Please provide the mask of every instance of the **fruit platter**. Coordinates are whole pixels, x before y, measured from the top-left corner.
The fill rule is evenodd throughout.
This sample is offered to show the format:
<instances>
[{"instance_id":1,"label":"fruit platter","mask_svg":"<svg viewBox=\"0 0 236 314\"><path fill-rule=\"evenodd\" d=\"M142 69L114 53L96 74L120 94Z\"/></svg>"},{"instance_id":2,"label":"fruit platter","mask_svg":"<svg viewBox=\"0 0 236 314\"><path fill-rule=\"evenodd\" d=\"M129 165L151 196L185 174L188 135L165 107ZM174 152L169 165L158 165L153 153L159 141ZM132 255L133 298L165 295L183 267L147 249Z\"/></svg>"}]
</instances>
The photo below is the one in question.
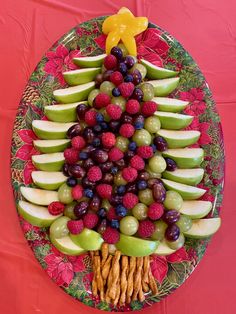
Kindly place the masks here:
<instances>
[{"instance_id":1,"label":"fruit platter","mask_svg":"<svg viewBox=\"0 0 236 314\"><path fill-rule=\"evenodd\" d=\"M158 302L178 288L189 276L200 261L212 236L217 232L221 224L220 214L224 177L224 148L220 122L210 90L199 68L180 43L160 28L148 22L147 17L136 17L126 8L121 8L116 14L93 19L75 27L54 44L42 59L31 76L22 97L14 125L11 160L12 181L18 216L25 236L38 261L55 283L71 296L89 306L108 311L126 311L142 309Z\"/></svg>"}]
</instances>

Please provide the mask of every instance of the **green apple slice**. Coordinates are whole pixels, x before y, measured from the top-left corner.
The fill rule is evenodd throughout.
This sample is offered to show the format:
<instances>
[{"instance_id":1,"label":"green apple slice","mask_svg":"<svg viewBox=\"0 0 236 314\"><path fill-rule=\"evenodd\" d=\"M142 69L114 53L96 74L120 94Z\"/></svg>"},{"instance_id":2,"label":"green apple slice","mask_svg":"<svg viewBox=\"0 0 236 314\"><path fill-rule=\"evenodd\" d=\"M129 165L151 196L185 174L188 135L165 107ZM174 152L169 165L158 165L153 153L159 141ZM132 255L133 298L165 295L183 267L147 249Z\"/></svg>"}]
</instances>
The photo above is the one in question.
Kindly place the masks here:
<instances>
[{"instance_id":1,"label":"green apple slice","mask_svg":"<svg viewBox=\"0 0 236 314\"><path fill-rule=\"evenodd\" d=\"M89 82L93 81L98 73L100 73L101 69L101 68L87 68L82 69L74 70L64 72L63 75L64 78L68 85L72 86L84 84Z\"/></svg>"},{"instance_id":2,"label":"green apple slice","mask_svg":"<svg viewBox=\"0 0 236 314\"><path fill-rule=\"evenodd\" d=\"M165 139L167 143L169 148L182 148L193 144L197 142L201 134L199 131L192 130L178 131L161 129L157 132L157 134Z\"/></svg>"},{"instance_id":3,"label":"green apple slice","mask_svg":"<svg viewBox=\"0 0 236 314\"><path fill-rule=\"evenodd\" d=\"M147 81L147 83L150 83L154 88L154 95L159 97L168 95L173 91L175 90L178 85L180 78L178 77L174 78L171 78L159 80L155 80Z\"/></svg>"},{"instance_id":4,"label":"green apple slice","mask_svg":"<svg viewBox=\"0 0 236 314\"><path fill-rule=\"evenodd\" d=\"M46 154L36 155L32 156L32 161L35 166L38 170L54 172L52 171L60 171L65 161L64 155L61 151L57 153Z\"/></svg>"},{"instance_id":5,"label":"green apple slice","mask_svg":"<svg viewBox=\"0 0 236 314\"><path fill-rule=\"evenodd\" d=\"M147 74L146 76L150 79L162 79L174 77L179 73L176 71L171 70L160 67L157 66L146 60L142 59L139 61L145 66L147 70Z\"/></svg>"},{"instance_id":6,"label":"green apple slice","mask_svg":"<svg viewBox=\"0 0 236 314\"><path fill-rule=\"evenodd\" d=\"M75 256L85 253L86 251L82 248L74 243L69 236L66 236L62 238L57 238L53 237L50 233L50 239L53 245L61 252L68 255Z\"/></svg>"},{"instance_id":7,"label":"green apple slice","mask_svg":"<svg viewBox=\"0 0 236 314\"><path fill-rule=\"evenodd\" d=\"M167 244L165 240L162 240L159 244L156 250L155 250L154 254L156 254L160 256L164 256L168 255L173 254L176 250L171 249Z\"/></svg>"},{"instance_id":8,"label":"green apple slice","mask_svg":"<svg viewBox=\"0 0 236 314\"><path fill-rule=\"evenodd\" d=\"M82 104L87 104L87 101L82 101L84 102L78 102L70 104L66 104L54 105L46 106L44 109L45 114L48 119L55 122L72 122L77 121L76 109L79 104L84 103Z\"/></svg>"},{"instance_id":9,"label":"green apple slice","mask_svg":"<svg viewBox=\"0 0 236 314\"><path fill-rule=\"evenodd\" d=\"M195 201L184 201L182 206L180 210L180 213L192 219L199 219L204 217L208 215L212 208L212 203L209 201L193 200Z\"/></svg>"},{"instance_id":10,"label":"green apple slice","mask_svg":"<svg viewBox=\"0 0 236 314\"><path fill-rule=\"evenodd\" d=\"M140 257L149 255L155 252L159 243L159 241L146 240L132 236L124 235L125 234L120 234L120 238L119 242L116 243L116 248L122 252L120 253L122 253L128 256Z\"/></svg>"},{"instance_id":11,"label":"green apple slice","mask_svg":"<svg viewBox=\"0 0 236 314\"><path fill-rule=\"evenodd\" d=\"M213 234L217 232L220 227L221 223L221 218L217 218L201 219L193 220L193 224L191 228L191 229L184 233L185 237L200 239L212 236Z\"/></svg>"},{"instance_id":12,"label":"green apple slice","mask_svg":"<svg viewBox=\"0 0 236 314\"><path fill-rule=\"evenodd\" d=\"M151 100L158 104L158 111L171 112L176 113L180 112L186 108L189 103L188 101L185 101L177 99L170 98L164 97L155 97Z\"/></svg>"},{"instance_id":13,"label":"green apple slice","mask_svg":"<svg viewBox=\"0 0 236 314\"><path fill-rule=\"evenodd\" d=\"M163 157L168 157L174 160L179 168L190 168L199 167L202 162L204 157L204 153L203 149L199 148L186 148L182 149L169 149L163 152Z\"/></svg>"},{"instance_id":14,"label":"green apple slice","mask_svg":"<svg viewBox=\"0 0 236 314\"><path fill-rule=\"evenodd\" d=\"M102 55L95 56L83 57L79 57L73 58L73 61L74 63L82 68L86 68L101 67L103 63L104 59L106 56L106 54L100 54Z\"/></svg>"},{"instance_id":15,"label":"green apple slice","mask_svg":"<svg viewBox=\"0 0 236 314\"><path fill-rule=\"evenodd\" d=\"M86 100L91 90L92 91L95 87L95 82L91 82L80 85L69 87L67 88L55 90L53 93L55 99L60 103L72 103L81 101Z\"/></svg>"},{"instance_id":16,"label":"green apple slice","mask_svg":"<svg viewBox=\"0 0 236 314\"><path fill-rule=\"evenodd\" d=\"M23 201L19 201L18 205L18 209L19 213L23 218L34 226L41 227L49 227L55 220L61 216L62 216L62 214L58 215L51 215L46 207L33 204Z\"/></svg>"},{"instance_id":17,"label":"green apple slice","mask_svg":"<svg viewBox=\"0 0 236 314\"><path fill-rule=\"evenodd\" d=\"M92 230L85 228L84 228L82 232L79 234L78 235L74 235L70 234L71 239L75 244L79 246L85 250L91 251L96 250L100 250L102 243L104 242L100 234L93 230Z\"/></svg>"},{"instance_id":18,"label":"green apple slice","mask_svg":"<svg viewBox=\"0 0 236 314\"><path fill-rule=\"evenodd\" d=\"M62 139L60 140L34 140L33 143L36 149L42 153L52 153L61 152L65 150L70 144L71 141L68 139Z\"/></svg>"},{"instance_id":19,"label":"green apple slice","mask_svg":"<svg viewBox=\"0 0 236 314\"><path fill-rule=\"evenodd\" d=\"M41 188L48 190L57 190L67 179L67 177L61 172L56 172L38 171L33 171L31 174L34 184Z\"/></svg>"},{"instance_id":20,"label":"green apple slice","mask_svg":"<svg viewBox=\"0 0 236 314\"><path fill-rule=\"evenodd\" d=\"M159 111L158 110L155 114L159 119L161 123L161 127L164 129L179 130L185 128L192 122L193 118L193 116L175 113Z\"/></svg>"},{"instance_id":21,"label":"green apple slice","mask_svg":"<svg viewBox=\"0 0 236 314\"><path fill-rule=\"evenodd\" d=\"M181 195L184 200L192 200L200 198L206 191L206 190L200 188L187 185L169 180L165 179L162 179L163 182L167 190L173 190L177 192Z\"/></svg>"},{"instance_id":22,"label":"green apple slice","mask_svg":"<svg viewBox=\"0 0 236 314\"><path fill-rule=\"evenodd\" d=\"M174 171L166 171L162 174L163 178L171 180L177 182L189 185L193 185L194 186L200 183L202 179L204 174L204 170L201 168L196 168L192 169L177 169Z\"/></svg>"},{"instance_id":23,"label":"green apple slice","mask_svg":"<svg viewBox=\"0 0 236 314\"><path fill-rule=\"evenodd\" d=\"M38 205L42 205L47 206L51 203L55 201L59 201L58 197L58 193L55 191L50 191L39 189L27 187L20 186L20 191L24 198L28 201L34 204Z\"/></svg>"},{"instance_id":24,"label":"green apple slice","mask_svg":"<svg viewBox=\"0 0 236 314\"><path fill-rule=\"evenodd\" d=\"M37 136L41 139L51 140L52 139L65 139L66 137L67 130L76 123L64 123L54 122L42 120L33 120L32 125L33 130Z\"/></svg>"}]
</instances>

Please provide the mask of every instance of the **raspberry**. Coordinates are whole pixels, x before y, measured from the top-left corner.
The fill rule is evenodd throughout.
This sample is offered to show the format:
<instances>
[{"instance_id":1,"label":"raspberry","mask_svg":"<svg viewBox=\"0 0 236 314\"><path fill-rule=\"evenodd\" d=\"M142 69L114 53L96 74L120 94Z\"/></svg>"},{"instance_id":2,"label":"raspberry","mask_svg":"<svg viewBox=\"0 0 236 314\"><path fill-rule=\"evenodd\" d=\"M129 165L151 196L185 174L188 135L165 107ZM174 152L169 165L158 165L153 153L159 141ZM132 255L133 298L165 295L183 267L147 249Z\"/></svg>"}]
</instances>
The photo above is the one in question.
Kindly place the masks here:
<instances>
[{"instance_id":1,"label":"raspberry","mask_svg":"<svg viewBox=\"0 0 236 314\"><path fill-rule=\"evenodd\" d=\"M87 173L87 177L89 181L94 182L101 180L102 176L102 172L100 168L97 166L93 166L90 168L89 169Z\"/></svg>"},{"instance_id":2,"label":"raspberry","mask_svg":"<svg viewBox=\"0 0 236 314\"><path fill-rule=\"evenodd\" d=\"M73 137L71 141L72 147L76 148L76 149L80 150L84 148L86 144L85 139L84 141L83 137L79 136L74 136L76 137Z\"/></svg>"},{"instance_id":3,"label":"raspberry","mask_svg":"<svg viewBox=\"0 0 236 314\"><path fill-rule=\"evenodd\" d=\"M65 205L62 203L58 201L55 201L51 203L48 206L48 210L51 215L56 215L54 216L62 214L65 208Z\"/></svg>"},{"instance_id":4,"label":"raspberry","mask_svg":"<svg viewBox=\"0 0 236 314\"><path fill-rule=\"evenodd\" d=\"M123 198L123 203L124 207L128 208L126 209L131 209L137 204L138 204L139 201L137 195L136 195L132 193L126 193Z\"/></svg>"},{"instance_id":5,"label":"raspberry","mask_svg":"<svg viewBox=\"0 0 236 314\"><path fill-rule=\"evenodd\" d=\"M120 237L120 235L118 231L118 230L115 229L110 227L107 227L103 234L102 235L103 238L106 243L110 244L114 244L118 242Z\"/></svg>"},{"instance_id":6,"label":"raspberry","mask_svg":"<svg viewBox=\"0 0 236 314\"><path fill-rule=\"evenodd\" d=\"M112 186L108 184L98 184L96 188L97 193L98 193L101 198L110 199L112 192Z\"/></svg>"},{"instance_id":7,"label":"raspberry","mask_svg":"<svg viewBox=\"0 0 236 314\"><path fill-rule=\"evenodd\" d=\"M98 218L97 214L93 213L86 213L83 219L84 228L85 227L89 229L93 229L96 226L98 222Z\"/></svg>"},{"instance_id":8,"label":"raspberry","mask_svg":"<svg viewBox=\"0 0 236 314\"><path fill-rule=\"evenodd\" d=\"M114 220L120 220L121 218L122 217L118 217L116 213L116 211L114 207L110 207L107 213L107 218L109 221Z\"/></svg>"},{"instance_id":9,"label":"raspberry","mask_svg":"<svg viewBox=\"0 0 236 314\"><path fill-rule=\"evenodd\" d=\"M134 99L130 99L126 104L126 112L127 112L132 115L138 113L140 109L140 105L138 101Z\"/></svg>"},{"instance_id":10,"label":"raspberry","mask_svg":"<svg viewBox=\"0 0 236 314\"><path fill-rule=\"evenodd\" d=\"M65 161L69 164L74 164L78 161L79 157L78 150L74 148L68 148L64 150L64 155Z\"/></svg>"},{"instance_id":11,"label":"raspberry","mask_svg":"<svg viewBox=\"0 0 236 314\"><path fill-rule=\"evenodd\" d=\"M135 131L135 128L133 127L134 126L128 123L125 123L120 127L119 132L122 136L128 138L132 137Z\"/></svg>"},{"instance_id":12,"label":"raspberry","mask_svg":"<svg viewBox=\"0 0 236 314\"><path fill-rule=\"evenodd\" d=\"M104 93L100 93L95 97L94 102L93 104L96 109L100 109L107 106L110 102L110 96Z\"/></svg>"},{"instance_id":13,"label":"raspberry","mask_svg":"<svg viewBox=\"0 0 236 314\"><path fill-rule=\"evenodd\" d=\"M104 134L103 132L101 138L103 146L106 148L110 148L114 146L116 142L116 138L114 134L110 132L105 132Z\"/></svg>"},{"instance_id":14,"label":"raspberry","mask_svg":"<svg viewBox=\"0 0 236 314\"><path fill-rule=\"evenodd\" d=\"M91 109L92 110L87 111L85 114L85 122L86 122L88 126L95 126L97 122L96 119L96 113L97 115L96 111Z\"/></svg>"},{"instance_id":15,"label":"raspberry","mask_svg":"<svg viewBox=\"0 0 236 314\"><path fill-rule=\"evenodd\" d=\"M145 159L147 159L153 156L153 148L150 146L140 146L139 148L138 146L137 153L140 157L141 157Z\"/></svg>"},{"instance_id":16,"label":"raspberry","mask_svg":"<svg viewBox=\"0 0 236 314\"><path fill-rule=\"evenodd\" d=\"M115 147L113 148L108 152L109 160L112 161L117 161L123 158L124 156L124 154L119 148Z\"/></svg>"},{"instance_id":17,"label":"raspberry","mask_svg":"<svg viewBox=\"0 0 236 314\"><path fill-rule=\"evenodd\" d=\"M129 98L132 94L134 90L134 84L130 82L126 83L125 81L123 84L122 82L119 86L119 89L121 93L121 95L125 98Z\"/></svg>"},{"instance_id":18,"label":"raspberry","mask_svg":"<svg viewBox=\"0 0 236 314\"><path fill-rule=\"evenodd\" d=\"M76 185L76 186L72 188L71 193L72 196L74 200L78 200L82 198L83 196L83 189L81 185Z\"/></svg>"},{"instance_id":19,"label":"raspberry","mask_svg":"<svg viewBox=\"0 0 236 314\"><path fill-rule=\"evenodd\" d=\"M153 220L158 220L162 216L164 212L164 208L162 204L160 203L153 203L149 206L147 214L150 219Z\"/></svg>"},{"instance_id":20,"label":"raspberry","mask_svg":"<svg viewBox=\"0 0 236 314\"><path fill-rule=\"evenodd\" d=\"M116 58L115 56L110 54L111 55L107 55L104 60L104 66L105 66L107 70L111 70L115 68L116 68L117 64L118 63Z\"/></svg>"},{"instance_id":21,"label":"raspberry","mask_svg":"<svg viewBox=\"0 0 236 314\"><path fill-rule=\"evenodd\" d=\"M119 120L122 114L122 109L117 105L113 104L109 104L106 108L106 111L109 116L112 120Z\"/></svg>"},{"instance_id":22,"label":"raspberry","mask_svg":"<svg viewBox=\"0 0 236 314\"><path fill-rule=\"evenodd\" d=\"M130 161L130 165L134 168L138 170L143 170L145 167L145 163L144 161L140 156L136 155L132 157Z\"/></svg>"},{"instance_id":23,"label":"raspberry","mask_svg":"<svg viewBox=\"0 0 236 314\"><path fill-rule=\"evenodd\" d=\"M128 168L124 168L122 171L122 176L127 182L131 182L135 181L138 175L138 173L136 169L131 167L126 167Z\"/></svg>"},{"instance_id":24,"label":"raspberry","mask_svg":"<svg viewBox=\"0 0 236 314\"><path fill-rule=\"evenodd\" d=\"M84 225L82 220L81 219L79 220L71 220L67 222L67 226L70 232L70 233L75 235L81 233L84 228Z\"/></svg>"},{"instance_id":25,"label":"raspberry","mask_svg":"<svg viewBox=\"0 0 236 314\"><path fill-rule=\"evenodd\" d=\"M113 84L117 86L121 84L123 81L123 75L118 71L113 72L110 76L110 80Z\"/></svg>"},{"instance_id":26,"label":"raspberry","mask_svg":"<svg viewBox=\"0 0 236 314\"><path fill-rule=\"evenodd\" d=\"M155 102L151 101L148 101L144 103L142 107L141 111L144 116L150 116L154 114L157 109L157 104Z\"/></svg>"},{"instance_id":27,"label":"raspberry","mask_svg":"<svg viewBox=\"0 0 236 314\"><path fill-rule=\"evenodd\" d=\"M141 238L145 238L149 237L153 234L155 230L155 226L154 223L149 220L143 220L145 221L140 221L139 224L138 233Z\"/></svg>"}]
</instances>

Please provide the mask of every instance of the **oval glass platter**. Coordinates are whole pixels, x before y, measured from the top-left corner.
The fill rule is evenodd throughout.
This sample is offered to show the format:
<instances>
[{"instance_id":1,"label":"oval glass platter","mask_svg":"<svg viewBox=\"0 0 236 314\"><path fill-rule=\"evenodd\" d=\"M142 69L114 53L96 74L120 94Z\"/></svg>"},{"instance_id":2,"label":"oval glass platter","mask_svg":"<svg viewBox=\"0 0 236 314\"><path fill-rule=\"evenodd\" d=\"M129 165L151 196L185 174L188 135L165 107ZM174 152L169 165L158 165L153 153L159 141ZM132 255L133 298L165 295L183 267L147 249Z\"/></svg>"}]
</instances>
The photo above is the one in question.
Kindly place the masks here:
<instances>
[{"instance_id":1,"label":"oval glass platter","mask_svg":"<svg viewBox=\"0 0 236 314\"><path fill-rule=\"evenodd\" d=\"M194 147L202 147L204 151L204 160L201 165L205 171L204 178L198 186L207 190L202 199L213 202L213 208L208 217L218 217L221 209L224 177L224 151L221 125L211 93L203 75L194 61L181 44L165 31L150 23L149 28L136 38L138 50L138 55L155 64L179 71L180 82L177 88L169 97L190 101L184 112L195 117L188 129L201 131L201 135ZM77 56L92 56L104 53L105 43L105 37L100 30L105 17L100 17L83 23L77 26L60 38L44 56L32 74L25 89L18 109L13 132L11 158L12 183L16 204L23 198L20 192L20 186L33 186L31 172L35 170L30 157L38 153L32 144L36 137L32 129L32 121L36 119L46 119L44 115L44 107L56 103L53 97L54 90L67 86L62 75L63 71L77 69L71 60ZM90 258L88 254L77 256L70 256L60 253L50 242L47 229L33 226L19 216L20 223L25 237L36 258L54 282L75 299L80 301L89 306L108 311L122 311L139 310L158 302L179 287L189 276L203 257L209 242L210 238L200 240L186 238L185 246L169 256L154 256L151 265L152 272L158 284L159 292L158 296L147 295L144 302L135 301L128 305L115 307L96 298L91 294L92 271Z\"/></svg>"}]
</instances>

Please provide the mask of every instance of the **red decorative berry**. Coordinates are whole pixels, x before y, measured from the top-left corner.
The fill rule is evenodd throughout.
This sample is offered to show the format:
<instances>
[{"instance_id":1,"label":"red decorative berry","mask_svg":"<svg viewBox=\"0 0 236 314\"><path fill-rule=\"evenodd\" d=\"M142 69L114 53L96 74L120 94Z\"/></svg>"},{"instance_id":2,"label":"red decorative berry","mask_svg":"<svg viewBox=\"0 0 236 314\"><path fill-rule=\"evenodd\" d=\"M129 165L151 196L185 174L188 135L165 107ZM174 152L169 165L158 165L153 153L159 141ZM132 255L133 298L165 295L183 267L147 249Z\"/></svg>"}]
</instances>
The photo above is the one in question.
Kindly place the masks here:
<instances>
[{"instance_id":1,"label":"red decorative berry","mask_svg":"<svg viewBox=\"0 0 236 314\"><path fill-rule=\"evenodd\" d=\"M107 227L103 234L102 235L103 238L106 243L110 244L114 244L118 242L120 237L120 235L118 231L118 230L115 229L110 227Z\"/></svg>"},{"instance_id":2,"label":"red decorative berry","mask_svg":"<svg viewBox=\"0 0 236 314\"><path fill-rule=\"evenodd\" d=\"M160 219L164 212L164 208L162 204L160 203L153 203L149 206L147 214L150 219L152 220L156 220Z\"/></svg>"},{"instance_id":3,"label":"red decorative berry","mask_svg":"<svg viewBox=\"0 0 236 314\"><path fill-rule=\"evenodd\" d=\"M99 93L95 98L93 104L93 105L96 109L100 109L107 106L110 102L110 96L104 93Z\"/></svg>"},{"instance_id":4,"label":"red decorative berry","mask_svg":"<svg viewBox=\"0 0 236 314\"><path fill-rule=\"evenodd\" d=\"M136 155L132 157L130 161L130 165L134 168L138 170L143 170L145 167L145 163L144 161L140 156Z\"/></svg>"},{"instance_id":5,"label":"red decorative berry","mask_svg":"<svg viewBox=\"0 0 236 314\"><path fill-rule=\"evenodd\" d=\"M113 72L110 76L110 80L113 84L117 86L121 84L123 81L123 75L118 71Z\"/></svg>"},{"instance_id":6,"label":"red decorative berry","mask_svg":"<svg viewBox=\"0 0 236 314\"><path fill-rule=\"evenodd\" d=\"M153 148L150 146L140 146L139 148L138 146L137 153L140 157L141 157L145 159L147 159L153 156Z\"/></svg>"},{"instance_id":7,"label":"red decorative berry","mask_svg":"<svg viewBox=\"0 0 236 314\"><path fill-rule=\"evenodd\" d=\"M126 112L127 112L132 115L138 113L140 109L140 105L138 101L134 99L130 99L126 104Z\"/></svg>"},{"instance_id":8,"label":"red decorative berry","mask_svg":"<svg viewBox=\"0 0 236 314\"><path fill-rule=\"evenodd\" d=\"M131 167L126 167L128 168L124 168L122 171L122 176L127 182L131 182L135 181L138 175L138 173L136 169Z\"/></svg>"},{"instance_id":9,"label":"red decorative berry","mask_svg":"<svg viewBox=\"0 0 236 314\"><path fill-rule=\"evenodd\" d=\"M101 137L102 143L105 148L110 148L114 146L116 142L116 138L114 134L110 132L106 132L104 133L103 133Z\"/></svg>"},{"instance_id":10,"label":"red decorative berry","mask_svg":"<svg viewBox=\"0 0 236 314\"><path fill-rule=\"evenodd\" d=\"M73 148L68 148L64 150L64 155L65 161L69 164L74 164L78 161L79 157L79 153L77 149Z\"/></svg>"},{"instance_id":11,"label":"red decorative berry","mask_svg":"<svg viewBox=\"0 0 236 314\"><path fill-rule=\"evenodd\" d=\"M86 143L83 137L79 136L76 136L72 138L71 143L72 147L73 147L79 150L83 149L85 147Z\"/></svg>"},{"instance_id":12,"label":"red decorative berry","mask_svg":"<svg viewBox=\"0 0 236 314\"><path fill-rule=\"evenodd\" d=\"M81 233L84 228L84 225L82 220L81 219L79 220L71 220L67 222L67 226L70 232L70 233L75 235Z\"/></svg>"},{"instance_id":13,"label":"red decorative berry","mask_svg":"<svg viewBox=\"0 0 236 314\"><path fill-rule=\"evenodd\" d=\"M98 181L102 179L102 173L101 169L97 166L93 166L90 168L89 169L87 173L87 177L89 181L94 182Z\"/></svg>"},{"instance_id":14,"label":"red decorative berry","mask_svg":"<svg viewBox=\"0 0 236 314\"><path fill-rule=\"evenodd\" d=\"M130 82L126 83L125 81L125 83L121 83L119 86L119 91L120 89L121 95L125 98L129 98L132 94L134 90L134 84Z\"/></svg>"},{"instance_id":15,"label":"red decorative berry","mask_svg":"<svg viewBox=\"0 0 236 314\"><path fill-rule=\"evenodd\" d=\"M155 102L151 101L148 101L144 103L142 107L141 111L144 116L150 116L154 114L157 109L157 104Z\"/></svg>"},{"instance_id":16,"label":"red decorative berry","mask_svg":"<svg viewBox=\"0 0 236 314\"><path fill-rule=\"evenodd\" d=\"M95 126L97 122L96 119L96 114L97 114L95 110L92 109L90 110L85 113L85 122L86 122L88 126Z\"/></svg>"},{"instance_id":17,"label":"red decorative berry","mask_svg":"<svg viewBox=\"0 0 236 314\"><path fill-rule=\"evenodd\" d=\"M139 201L137 195L136 195L132 193L126 193L123 198L123 203L124 207L128 208L126 209L131 209L137 204L138 204Z\"/></svg>"},{"instance_id":18,"label":"red decorative berry","mask_svg":"<svg viewBox=\"0 0 236 314\"><path fill-rule=\"evenodd\" d=\"M107 213L107 218L109 221L114 220L120 220L122 217L117 216L116 212L114 207L110 207Z\"/></svg>"},{"instance_id":19,"label":"red decorative berry","mask_svg":"<svg viewBox=\"0 0 236 314\"><path fill-rule=\"evenodd\" d=\"M111 161L117 161L123 158L124 157L124 153L118 148L117 147L113 147L108 153L109 159Z\"/></svg>"},{"instance_id":20,"label":"red decorative berry","mask_svg":"<svg viewBox=\"0 0 236 314\"><path fill-rule=\"evenodd\" d=\"M92 229L96 226L98 222L98 218L97 214L93 213L89 213L85 214L85 215L83 219L84 227L89 228L87 229Z\"/></svg>"},{"instance_id":21,"label":"red decorative berry","mask_svg":"<svg viewBox=\"0 0 236 314\"><path fill-rule=\"evenodd\" d=\"M138 233L141 238L145 238L149 237L153 234L155 230L155 226L154 223L149 220L143 220L145 221L140 221L139 224Z\"/></svg>"},{"instance_id":22,"label":"red decorative berry","mask_svg":"<svg viewBox=\"0 0 236 314\"><path fill-rule=\"evenodd\" d=\"M78 200L82 198L83 196L83 187L80 185L76 185L76 186L72 188L71 193L72 196L74 200Z\"/></svg>"},{"instance_id":23,"label":"red decorative berry","mask_svg":"<svg viewBox=\"0 0 236 314\"><path fill-rule=\"evenodd\" d=\"M112 186L108 184L98 184L96 188L97 193L98 193L101 198L110 199L112 192Z\"/></svg>"},{"instance_id":24,"label":"red decorative berry","mask_svg":"<svg viewBox=\"0 0 236 314\"><path fill-rule=\"evenodd\" d=\"M122 114L122 109L117 105L113 104L109 104L106 108L106 111L109 116L112 120L119 120Z\"/></svg>"},{"instance_id":25,"label":"red decorative berry","mask_svg":"<svg viewBox=\"0 0 236 314\"><path fill-rule=\"evenodd\" d=\"M58 201L55 201L51 203L48 206L48 210L51 215L56 215L54 216L62 214L65 208L65 205L62 203Z\"/></svg>"},{"instance_id":26,"label":"red decorative berry","mask_svg":"<svg viewBox=\"0 0 236 314\"><path fill-rule=\"evenodd\" d=\"M115 68L116 68L117 64L117 60L115 56L110 54L111 55L107 55L104 60L104 66L105 66L107 70L111 70Z\"/></svg>"},{"instance_id":27,"label":"red decorative berry","mask_svg":"<svg viewBox=\"0 0 236 314\"><path fill-rule=\"evenodd\" d=\"M134 126L128 123L124 123L124 125L123 123L119 130L119 133L124 137L128 138L132 137L135 131L135 130Z\"/></svg>"}]
</instances>

